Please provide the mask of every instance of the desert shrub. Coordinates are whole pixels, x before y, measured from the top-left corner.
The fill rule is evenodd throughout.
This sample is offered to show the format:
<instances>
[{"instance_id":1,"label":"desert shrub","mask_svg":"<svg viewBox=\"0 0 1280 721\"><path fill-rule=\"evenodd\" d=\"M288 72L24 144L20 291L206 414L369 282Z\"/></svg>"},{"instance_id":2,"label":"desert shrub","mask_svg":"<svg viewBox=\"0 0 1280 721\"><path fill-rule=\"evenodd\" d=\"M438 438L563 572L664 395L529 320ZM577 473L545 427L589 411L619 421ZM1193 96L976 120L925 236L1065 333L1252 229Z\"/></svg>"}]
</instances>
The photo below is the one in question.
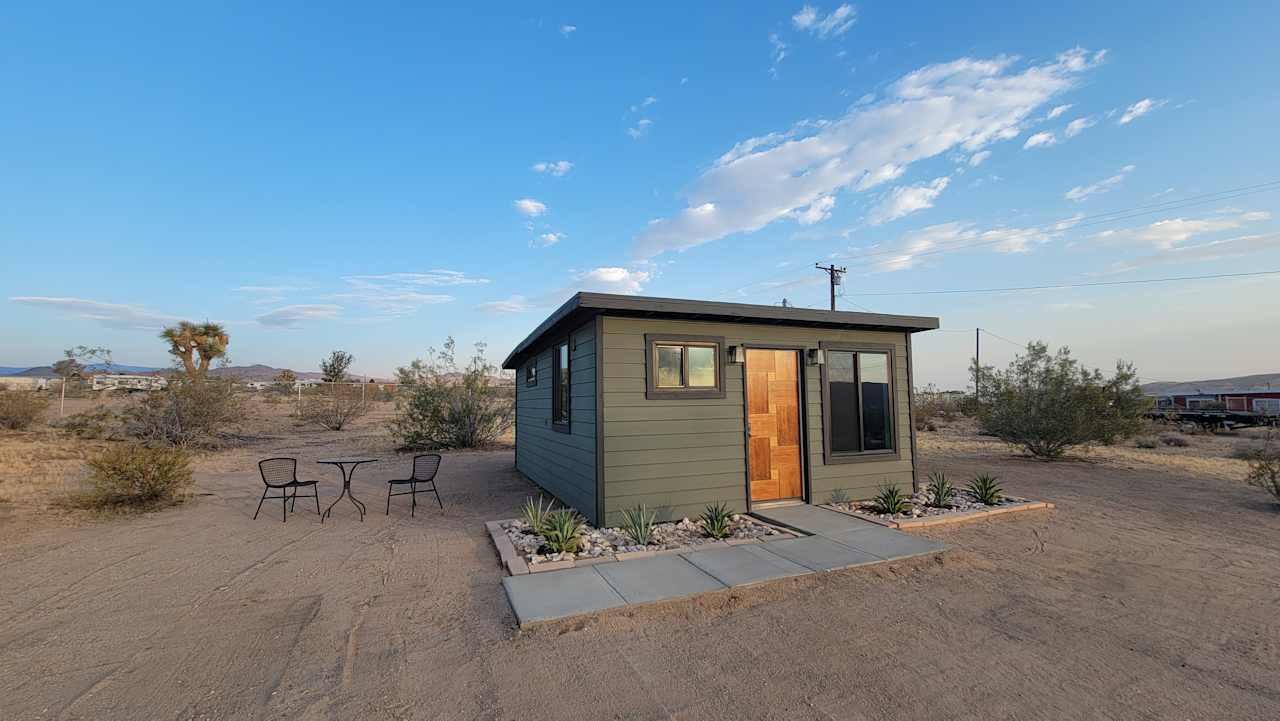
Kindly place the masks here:
<instances>
[{"instance_id":1,"label":"desert shrub","mask_svg":"<svg viewBox=\"0 0 1280 721\"><path fill-rule=\"evenodd\" d=\"M224 441L241 416L241 406L230 381L210 379L200 382L172 382L163 390L149 392L138 402L122 413L125 435L149 445L158 445L216 447Z\"/></svg>"},{"instance_id":2,"label":"desert shrub","mask_svg":"<svg viewBox=\"0 0 1280 721\"><path fill-rule=\"evenodd\" d=\"M632 509L624 510L622 514L622 522L620 528L638 545L645 546L649 545L653 538L654 529L656 522L656 513L648 509L642 504Z\"/></svg>"},{"instance_id":3,"label":"desert shrub","mask_svg":"<svg viewBox=\"0 0 1280 721\"><path fill-rule=\"evenodd\" d=\"M581 536L585 529L585 521L575 512L569 509L561 509L548 513L542 535L547 545L553 552L573 554L579 550Z\"/></svg>"},{"instance_id":4,"label":"desert shrub","mask_svg":"<svg viewBox=\"0 0 1280 721\"><path fill-rule=\"evenodd\" d=\"M541 497L535 501L531 496L521 508L523 519L534 533L541 535L547 526L547 519L553 508L553 502L547 499L545 506Z\"/></svg>"},{"instance_id":5,"label":"desert shrub","mask_svg":"<svg viewBox=\"0 0 1280 721\"><path fill-rule=\"evenodd\" d=\"M845 489L836 489L830 493L828 501L831 504L839 504L848 503L851 499L848 493Z\"/></svg>"},{"instance_id":6,"label":"desert shrub","mask_svg":"<svg viewBox=\"0 0 1280 721\"><path fill-rule=\"evenodd\" d=\"M1002 371L980 368L984 395L977 414L982 428L1009 443L1020 447L1038 458L1055 460L1071 447L1113 443L1133 435L1142 428L1143 414L1150 404L1138 384L1133 365L1118 362L1114 376L1107 378L1099 371L1082 368L1065 347L1050 355L1046 344L1033 342Z\"/></svg>"},{"instance_id":7,"label":"desert shrub","mask_svg":"<svg viewBox=\"0 0 1280 721\"><path fill-rule=\"evenodd\" d=\"M464 370L456 367L453 338L448 338L442 351L431 351L431 361L416 360L407 368L396 369L399 378L408 384L407 396L398 403L396 417L391 423L391 434L402 447L417 450L482 447L493 444L510 428L514 418L512 388L495 383L497 368L484 359L485 344L476 343L476 351Z\"/></svg>"},{"instance_id":8,"label":"desert shrub","mask_svg":"<svg viewBox=\"0 0 1280 721\"><path fill-rule=\"evenodd\" d=\"M871 507L876 513L893 515L907 512L909 505L908 499L896 485L886 483L880 486L876 496L872 500Z\"/></svg>"},{"instance_id":9,"label":"desert shrub","mask_svg":"<svg viewBox=\"0 0 1280 721\"><path fill-rule=\"evenodd\" d=\"M87 439L102 439L111 437L114 433L114 429L118 421L117 415L111 410L107 408L101 408L71 415L50 424L56 428L75 437Z\"/></svg>"},{"instance_id":10,"label":"desert shrub","mask_svg":"<svg viewBox=\"0 0 1280 721\"><path fill-rule=\"evenodd\" d=\"M929 505L938 508L946 508L950 506L956 492L954 487L942 472L934 472L929 474L927 488L930 498Z\"/></svg>"},{"instance_id":11,"label":"desert shrub","mask_svg":"<svg viewBox=\"0 0 1280 721\"><path fill-rule=\"evenodd\" d=\"M48 405L48 399L33 391L22 391L2 390L0 394L0 428L12 430L25 430L37 422L41 417Z\"/></svg>"},{"instance_id":12,"label":"desert shrub","mask_svg":"<svg viewBox=\"0 0 1280 721\"><path fill-rule=\"evenodd\" d=\"M1246 441L1241 441L1236 443L1231 453L1232 458L1249 461L1265 458L1269 450L1269 442L1264 440L1250 440Z\"/></svg>"},{"instance_id":13,"label":"desert shrub","mask_svg":"<svg viewBox=\"0 0 1280 721\"><path fill-rule=\"evenodd\" d=\"M1159 440L1163 445L1173 447L1187 447L1191 444L1184 436L1176 434L1163 434L1159 436Z\"/></svg>"},{"instance_id":14,"label":"desert shrub","mask_svg":"<svg viewBox=\"0 0 1280 721\"><path fill-rule=\"evenodd\" d=\"M329 430L340 431L357 418L361 417L368 412L368 404L362 395L360 387L346 384L330 384L304 392L299 409L299 417L305 423L317 425Z\"/></svg>"},{"instance_id":15,"label":"desert shrub","mask_svg":"<svg viewBox=\"0 0 1280 721\"><path fill-rule=\"evenodd\" d=\"M998 478L989 474L979 474L967 486L967 491L979 502L989 506L999 504L1003 498L1003 490L998 482Z\"/></svg>"},{"instance_id":16,"label":"desert shrub","mask_svg":"<svg viewBox=\"0 0 1280 721\"><path fill-rule=\"evenodd\" d=\"M187 497L192 481L192 474L187 453L181 449L128 444L110 447L87 461L89 490L74 496L73 503L78 506L99 509L122 508L144 509L158 507L180 502Z\"/></svg>"},{"instance_id":17,"label":"desert shrub","mask_svg":"<svg viewBox=\"0 0 1280 721\"><path fill-rule=\"evenodd\" d=\"M1145 449L1153 449L1158 447L1159 443L1156 438L1148 436L1136 438L1134 442L1135 447Z\"/></svg>"},{"instance_id":18,"label":"desert shrub","mask_svg":"<svg viewBox=\"0 0 1280 721\"><path fill-rule=\"evenodd\" d=\"M729 536L732 514L728 506L724 503L707 505L699 518L699 521L707 535L715 539L721 539Z\"/></svg>"},{"instance_id":19,"label":"desert shrub","mask_svg":"<svg viewBox=\"0 0 1280 721\"><path fill-rule=\"evenodd\" d=\"M1280 503L1280 449L1269 447L1259 453L1249 461L1249 470L1245 480L1251 485L1258 487L1269 493L1276 503Z\"/></svg>"},{"instance_id":20,"label":"desert shrub","mask_svg":"<svg viewBox=\"0 0 1280 721\"><path fill-rule=\"evenodd\" d=\"M951 421L961 414L961 402L955 395L939 391L933 384L917 390L913 395L912 417L917 431L936 431L938 423Z\"/></svg>"}]
</instances>

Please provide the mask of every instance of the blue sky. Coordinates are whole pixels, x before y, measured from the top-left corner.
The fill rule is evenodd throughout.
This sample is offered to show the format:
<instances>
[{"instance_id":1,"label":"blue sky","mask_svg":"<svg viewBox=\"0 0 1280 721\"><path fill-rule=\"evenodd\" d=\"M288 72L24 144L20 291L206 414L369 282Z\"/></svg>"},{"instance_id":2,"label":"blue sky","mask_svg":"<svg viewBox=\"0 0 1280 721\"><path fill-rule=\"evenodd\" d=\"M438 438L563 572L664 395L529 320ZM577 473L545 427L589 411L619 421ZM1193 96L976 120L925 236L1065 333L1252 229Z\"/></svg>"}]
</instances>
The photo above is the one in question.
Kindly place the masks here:
<instances>
[{"instance_id":1,"label":"blue sky","mask_svg":"<svg viewBox=\"0 0 1280 721\"><path fill-rule=\"evenodd\" d=\"M1280 99L1267 69L1280 67L1275 4L993 4L975 8L929 3L799 3L455 6L225 3L199 9L145 3L9 7L0 18L0 121L1 365L47 364L72 344L107 345L122 362L164 365L157 329L177 318L226 322L232 361L310 369L334 347L355 353L357 371L384 376L451 334L463 345L485 340L496 360L576 289L823 307L827 291L816 261L846 265L843 308L941 316L946 330L917 337L917 380L962 387L975 325L999 334L984 340L984 360L1003 362L1028 338L1069 345L1090 365L1133 359L1145 378L1170 380L1276 371L1280 310L1273 276L987 294L921 295L885 293L1149 279L1280 269L1280 188L1223 193L1280 179L1280 148L1273 136Z\"/></svg>"}]
</instances>

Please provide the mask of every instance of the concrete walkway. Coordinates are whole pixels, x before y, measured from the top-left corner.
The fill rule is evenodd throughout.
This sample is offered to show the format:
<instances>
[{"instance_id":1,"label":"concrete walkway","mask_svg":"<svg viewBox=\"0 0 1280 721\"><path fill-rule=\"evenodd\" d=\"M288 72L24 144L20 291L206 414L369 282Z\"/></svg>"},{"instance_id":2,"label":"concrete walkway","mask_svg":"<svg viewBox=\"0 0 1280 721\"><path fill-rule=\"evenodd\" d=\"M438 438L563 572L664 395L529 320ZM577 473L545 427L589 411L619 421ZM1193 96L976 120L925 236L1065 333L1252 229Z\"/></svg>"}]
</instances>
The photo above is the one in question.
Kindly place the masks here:
<instances>
[{"instance_id":1,"label":"concrete walkway","mask_svg":"<svg viewBox=\"0 0 1280 721\"><path fill-rule=\"evenodd\" d=\"M628 605L675 599L730 587L738 587L786 577L891 561L943 551L944 545L813 506L792 506L755 514L771 522L810 534L804 537L696 551L503 578L504 588L521 626Z\"/></svg>"}]
</instances>

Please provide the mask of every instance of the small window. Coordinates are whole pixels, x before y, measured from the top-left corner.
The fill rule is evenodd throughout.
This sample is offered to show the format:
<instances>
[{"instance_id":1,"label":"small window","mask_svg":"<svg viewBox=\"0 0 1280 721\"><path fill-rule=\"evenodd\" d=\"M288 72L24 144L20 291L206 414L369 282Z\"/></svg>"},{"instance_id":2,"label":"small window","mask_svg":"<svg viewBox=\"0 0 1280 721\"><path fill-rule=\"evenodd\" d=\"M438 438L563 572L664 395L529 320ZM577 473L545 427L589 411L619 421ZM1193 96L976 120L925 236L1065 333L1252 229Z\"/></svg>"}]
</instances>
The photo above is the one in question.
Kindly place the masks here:
<instances>
[{"instance_id":1,"label":"small window","mask_svg":"<svg viewBox=\"0 0 1280 721\"><path fill-rule=\"evenodd\" d=\"M527 386L536 386L537 382L537 368L536 359L529 362L525 369L525 382Z\"/></svg>"},{"instance_id":2,"label":"small window","mask_svg":"<svg viewBox=\"0 0 1280 721\"><path fill-rule=\"evenodd\" d=\"M565 341L557 345L553 350L553 366L552 421L554 425L565 427L570 423L571 411L571 360L569 342Z\"/></svg>"},{"instance_id":3,"label":"small window","mask_svg":"<svg viewBox=\"0 0 1280 721\"><path fill-rule=\"evenodd\" d=\"M649 399L670 398L713 398L724 397L722 363L723 339L714 337L670 336L648 335L646 339L647 354L646 395Z\"/></svg>"},{"instance_id":4,"label":"small window","mask_svg":"<svg viewBox=\"0 0 1280 721\"><path fill-rule=\"evenodd\" d=\"M892 351L839 348L826 348L823 371L825 451L827 463L855 460L859 457L891 454L896 451L891 375Z\"/></svg>"}]
</instances>

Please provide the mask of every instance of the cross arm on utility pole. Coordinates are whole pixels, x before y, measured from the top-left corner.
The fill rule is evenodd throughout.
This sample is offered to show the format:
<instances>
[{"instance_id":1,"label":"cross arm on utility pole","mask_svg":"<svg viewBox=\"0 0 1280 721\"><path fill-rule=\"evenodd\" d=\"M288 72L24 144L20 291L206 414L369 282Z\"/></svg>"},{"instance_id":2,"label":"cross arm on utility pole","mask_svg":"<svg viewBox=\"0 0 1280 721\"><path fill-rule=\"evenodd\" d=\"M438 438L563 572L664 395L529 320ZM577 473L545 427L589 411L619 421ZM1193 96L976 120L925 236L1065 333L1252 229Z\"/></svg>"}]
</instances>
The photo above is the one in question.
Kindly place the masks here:
<instances>
[{"instance_id":1,"label":"cross arm on utility pole","mask_svg":"<svg viewBox=\"0 0 1280 721\"><path fill-rule=\"evenodd\" d=\"M842 281L842 276L848 269L844 267L838 267L833 264L824 266L819 263L815 263L816 268L829 274L830 296L830 308L832 311L836 310L836 286L840 285Z\"/></svg>"}]
</instances>

